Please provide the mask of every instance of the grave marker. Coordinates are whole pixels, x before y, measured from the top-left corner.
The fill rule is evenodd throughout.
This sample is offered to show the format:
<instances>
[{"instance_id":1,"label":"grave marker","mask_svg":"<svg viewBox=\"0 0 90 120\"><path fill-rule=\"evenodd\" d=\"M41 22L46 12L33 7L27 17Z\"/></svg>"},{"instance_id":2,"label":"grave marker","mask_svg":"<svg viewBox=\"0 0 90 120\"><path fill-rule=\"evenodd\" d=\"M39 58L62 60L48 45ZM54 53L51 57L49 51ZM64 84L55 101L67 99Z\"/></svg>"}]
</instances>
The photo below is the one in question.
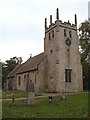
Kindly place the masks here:
<instances>
[{"instance_id":1,"label":"grave marker","mask_svg":"<svg viewBox=\"0 0 90 120\"><path fill-rule=\"evenodd\" d=\"M35 103L35 99L34 88L34 83L30 81L29 82L27 88L28 93L27 104L32 105Z\"/></svg>"}]
</instances>

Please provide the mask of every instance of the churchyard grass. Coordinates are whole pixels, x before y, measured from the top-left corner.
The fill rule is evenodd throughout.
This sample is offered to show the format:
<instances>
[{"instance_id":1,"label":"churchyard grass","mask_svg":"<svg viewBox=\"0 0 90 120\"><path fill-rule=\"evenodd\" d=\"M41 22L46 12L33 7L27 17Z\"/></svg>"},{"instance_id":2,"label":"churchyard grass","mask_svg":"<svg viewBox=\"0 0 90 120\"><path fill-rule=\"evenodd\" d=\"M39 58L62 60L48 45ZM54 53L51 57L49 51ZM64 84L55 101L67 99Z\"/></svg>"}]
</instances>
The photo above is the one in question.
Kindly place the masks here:
<instances>
[{"instance_id":1,"label":"churchyard grass","mask_svg":"<svg viewBox=\"0 0 90 120\"><path fill-rule=\"evenodd\" d=\"M88 93L79 93L81 94L66 95L66 100L61 100L61 97L59 96L53 96L52 102L50 104L48 101L48 97L42 98L36 98L35 100L35 104L32 106L27 105L26 100L19 100L15 101L14 105L12 106L10 106L11 101L3 101L3 118L87 118L88 116Z\"/></svg>"},{"instance_id":2,"label":"churchyard grass","mask_svg":"<svg viewBox=\"0 0 90 120\"><path fill-rule=\"evenodd\" d=\"M3 89L2 94L2 98L4 99L8 99L12 97L12 94L16 95L15 96L15 98L22 98L27 97L27 95L28 93L24 91L10 91L12 90L4 91Z\"/></svg>"},{"instance_id":3,"label":"churchyard grass","mask_svg":"<svg viewBox=\"0 0 90 120\"><path fill-rule=\"evenodd\" d=\"M16 95L15 96L15 98L23 98L27 97L28 93L29 92L23 91L11 91L13 90L5 91L3 89L2 94L2 98L4 99L8 99L12 98L12 94ZM44 94L40 93L35 93L35 96L42 96Z\"/></svg>"}]
</instances>

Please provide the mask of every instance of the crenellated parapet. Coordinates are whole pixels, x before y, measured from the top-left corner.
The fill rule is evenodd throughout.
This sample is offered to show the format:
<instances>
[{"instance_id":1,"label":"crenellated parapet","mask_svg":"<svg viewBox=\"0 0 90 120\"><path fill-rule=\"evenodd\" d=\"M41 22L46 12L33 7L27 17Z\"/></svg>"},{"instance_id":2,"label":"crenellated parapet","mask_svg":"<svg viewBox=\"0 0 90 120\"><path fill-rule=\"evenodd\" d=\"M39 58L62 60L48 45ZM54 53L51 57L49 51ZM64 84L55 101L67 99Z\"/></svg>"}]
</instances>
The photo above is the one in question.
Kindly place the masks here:
<instances>
[{"instance_id":1,"label":"crenellated parapet","mask_svg":"<svg viewBox=\"0 0 90 120\"><path fill-rule=\"evenodd\" d=\"M60 20L59 19L59 9L57 7L56 12L56 20L53 24L52 19L52 15L50 15L50 23L48 27L47 24L47 18L45 18L45 33L46 33L50 30L56 27L57 25L57 27L60 26L71 29L77 30L77 15L75 13L75 23L73 24L69 22L69 19L67 22L63 22Z\"/></svg>"}]
</instances>

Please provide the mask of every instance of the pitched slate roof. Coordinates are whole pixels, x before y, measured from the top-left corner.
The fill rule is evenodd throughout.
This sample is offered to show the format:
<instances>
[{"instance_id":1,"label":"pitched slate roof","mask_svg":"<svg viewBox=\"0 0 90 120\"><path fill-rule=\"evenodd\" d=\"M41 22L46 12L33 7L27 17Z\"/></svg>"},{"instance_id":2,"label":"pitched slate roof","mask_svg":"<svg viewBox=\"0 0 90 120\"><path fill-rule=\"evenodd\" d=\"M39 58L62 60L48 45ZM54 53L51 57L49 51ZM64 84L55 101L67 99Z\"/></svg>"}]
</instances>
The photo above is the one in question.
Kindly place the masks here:
<instances>
[{"instance_id":1,"label":"pitched slate roof","mask_svg":"<svg viewBox=\"0 0 90 120\"><path fill-rule=\"evenodd\" d=\"M15 77L17 71L21 66L21 64L19 64L8 74L7 78Z\"/></svg>"},{"instance_id":2,"label":"pitched slate roof","mask_svg":"<svg viewBox=\"0 0 90 120\"><path fill-rule=\"evenodd\" d=\"M21 64L23 65L18 69L17 74L28 72L34 70L38 69L37 68L37 67L44 58L44 56L45 58L44 53L40 53L42 54L39 54L33 57L28 59L25 63Z\"/></svg>"}]
</instances>

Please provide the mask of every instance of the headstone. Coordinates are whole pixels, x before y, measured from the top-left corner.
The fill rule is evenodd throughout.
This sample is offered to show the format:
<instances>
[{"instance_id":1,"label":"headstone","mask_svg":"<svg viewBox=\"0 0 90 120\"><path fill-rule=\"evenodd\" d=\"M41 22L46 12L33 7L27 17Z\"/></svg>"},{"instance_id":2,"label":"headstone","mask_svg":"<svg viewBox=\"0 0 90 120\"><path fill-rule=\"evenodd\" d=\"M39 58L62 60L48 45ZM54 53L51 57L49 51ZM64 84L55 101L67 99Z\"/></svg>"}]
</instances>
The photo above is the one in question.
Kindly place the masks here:
<instances>
[{"instance_id":1,"label":"headstone","mask_svg":"<svg viewBox=\"0 0 90 120\"><path fill-rule=\"evenodd\" d=\"M65 100L66 98L64 93L66 92L63 90L62 91L61 100Z\"/></svg>"},{"instance_id":2,"label":"headstone","mask_svg":"<svg viewBox=\"0 0 90 120\"><path fill-rule=\"evenodd\" d=\"M61 100L65 100L66 99L64 94L61 95Z\"/></svg>"},{"instance_id":3,"label":"headstone","mask_svg":"<svg viewBox=\"0 0 90 120\"><path fill-rule=\"evenodd\" d=\"M30 81L29 82L27 88L28 93L27 104L32 105L35 103L35 99L34 88L34 83Z\"/></svg>"},{"instance_id":4,"label":"headstone","mask_svg":"<svg viewBox=\"0 0 90 120\"><path fill-rule=\"evenodd\" d=\"M29 92L28 95L27 104L32 105L35 103L35 96L34 92Z\"/></svg>"},{"instance_id":5,"label":"headstone","mask_svg":"<svg viewBox=\"0 0 90 120\"><path fill-rule=\"evenodd\" d=\"M29 81L27 87L27 91L30 92L34 92L34 83Z\"/></svg>"}]
</instances>

